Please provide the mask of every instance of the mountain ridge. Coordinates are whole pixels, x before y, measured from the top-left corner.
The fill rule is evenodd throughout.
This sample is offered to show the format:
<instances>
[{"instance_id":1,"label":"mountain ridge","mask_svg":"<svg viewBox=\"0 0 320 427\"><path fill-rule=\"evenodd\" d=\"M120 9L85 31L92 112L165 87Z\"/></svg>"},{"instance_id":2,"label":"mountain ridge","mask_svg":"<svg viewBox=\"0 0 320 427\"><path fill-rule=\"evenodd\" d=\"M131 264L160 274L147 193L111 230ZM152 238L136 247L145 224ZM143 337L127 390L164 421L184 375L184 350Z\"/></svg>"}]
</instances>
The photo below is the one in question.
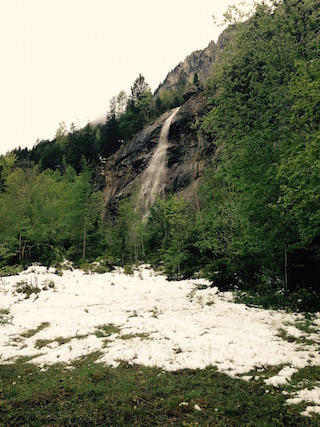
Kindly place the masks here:
<instances>
[{"instance_id":1,"label":"mountain ridge","mask_svg":"<svg viewBox=\"0 0 320 427\"><path fill-rule=\"evenodd\" d=\"M214 63L220 59L220 55L227 43L235 32L235 25L231 25L221 33L216 43L212 40L204 49L197 50L193 52L177 65L174 69L169 72L163 82L159 84L158 88L154 92L155 95L159 95L166 90L173 90L177 89L180 83L193 84L195 78L198 78L200 82L204 82L212 75Z\"/></svg>"},{"instance_id":2,"label":"mountain ridge","mask_svg":"<svg viewBox=\"0 0 320 427\"><path fill-rule=\"evenodd\" d=\"M162 92L168 91L172 92L177 91L182 80L185 88L183 93L184 100L178 113L171 125L169 134L168 165L165 194L189 194L194 185L198 184L206 166L215 158L215 147L192 128L192 124L208 110L208 101L202 85L213 73L213 65L218 61L225 46L235 32L235 27L231 25L220 34L217 43L211 41L205 49L194 51L169 72L164 80L154 92L155 97L160 96ZM104 199L108 209L113 210L113 206L117 204L120 200L131 195L134 188L141 186L141 177L149 162L156 148L160 133L167 117L171 114L171 110L165 112L152 123L147 125L119 148L115 154L108 158L104 166L104 174L105 182L103 186ZM194 85L195 73L199 81Z\"/></svg>"}]
</instances>

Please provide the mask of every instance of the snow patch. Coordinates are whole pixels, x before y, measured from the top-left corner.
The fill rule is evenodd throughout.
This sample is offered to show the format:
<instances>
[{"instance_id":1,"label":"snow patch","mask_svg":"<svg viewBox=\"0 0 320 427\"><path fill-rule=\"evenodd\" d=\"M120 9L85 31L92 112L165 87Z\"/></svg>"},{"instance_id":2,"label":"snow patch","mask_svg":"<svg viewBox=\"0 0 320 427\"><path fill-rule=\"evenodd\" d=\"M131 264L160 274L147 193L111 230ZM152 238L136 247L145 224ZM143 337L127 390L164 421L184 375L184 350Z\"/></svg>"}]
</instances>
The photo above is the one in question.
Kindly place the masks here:
<instances>
[{"instance_id":1,"label":"snow patch","mask_svg":"<svg viewBox=\"0 0 320 427\"><path fill-rule=\"evenodd\" d=\"M286 367L281 370L280 370L278 374L272 377L265 380L265 383L272 386L277 387L280 385L283 385L287 383L291 378L294 373L298 372L298 369L289 367L290 366L286 366Z\"/></svg>"},{"instance_id":2,"label":"snow patch","mask_svg":"<svg viewBox=\"0 0 320 427\"><path fill-rule=\"evenodd\" d=\"M296 342L289 342L279 336L279 330L284 330L286 334L299 338L302 332L293 326L297 320L301 320L301 314L287 313L280 311L270 311L233 303L232 294L219 292L203 279L168 281L165 276L156 273L147 266L143 266L126 276L120 268L106 274L87 274L81 271L68 269L61 276L56 274L54 269L34 266L16 276L6 277L1 280L0 294L1 308L9 312L11 323L0 324L0 363L11 363L23 356L34 357L31 361L44 368L60 361L70 365L73 361L94 352L101 352L99 361L115 367L122 361L150 366L156 366L169 371L173 371L186 368L201 369L211 365L216 366L219 371L234 377L241 377L248 380L255 380L254 372L260 369L262 379L264 367L283 365L277 375L265 380L265 385L278 387L286 384L297 370L307 366L319 366L320 356L316 346L302 345ZM16 285L20 280L38 286L40 291L29 296L18 292ZM320 390L316 388L310 400L320 406ZM313 324L320 325L318 313ZM46 286L51 280L53 287Z\"/></svg>"},{"instance_id":3,"label":"snow patch","mask_svg":"<svg viewBox=\"0 0 320 427\"><path fill-rule=\"evenodd\" d=\"M314 403L314 406L308 406L305 411L304 411L300 414L306 416L311 416L312 413L315 413L320 414L320 387L316 387L312 389L313 390L305 389L301 390L294 395L296 396L287 400L287 404L298 404L302 402Z\"/></svg>"}]
</instances>

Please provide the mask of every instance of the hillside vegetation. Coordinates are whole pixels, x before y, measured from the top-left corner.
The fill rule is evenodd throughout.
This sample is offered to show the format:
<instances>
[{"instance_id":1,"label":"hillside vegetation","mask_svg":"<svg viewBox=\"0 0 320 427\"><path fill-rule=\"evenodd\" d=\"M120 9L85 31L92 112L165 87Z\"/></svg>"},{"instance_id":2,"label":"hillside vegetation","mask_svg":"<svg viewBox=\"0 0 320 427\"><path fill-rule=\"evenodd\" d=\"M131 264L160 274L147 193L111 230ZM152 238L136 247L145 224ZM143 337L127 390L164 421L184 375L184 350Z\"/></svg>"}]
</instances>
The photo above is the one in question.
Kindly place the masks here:
<instances>
[{"instance_id":1,"label":"hillside vegetation","mask_svg":"<svg viewBox=\"0 0 320 427\"><path fill-rule=\"evenodd\" d=\"M163 266L169 276L191 276L196 273L209 277L222 288L234 287L266 294L284 290L283 298L290 298L295 309L317 309L319 303L320 253L319 249L320 235L320 39L319 30L320 2L315 0L285 0L258 5L252 16L243 23L234 24L236 29L214 66L212 77L203 84L209 112L198 118L192 127L215 146L218 159L207 171L200 186L187 198L170 195L165 199L159 199L151 209L148 220L144 220L137 207L135 194L120 203L116 211L111 215L104 209L99 172L105 158L112 154L139 130L166 110L182 103L186 82L182 82L174 92L163 92L162 97L153 96L143 76L139 76L134 83L128 98L123 92L113 99L105 123L95 126L89 124L82 130L72 128L69 132L61 126L54 141L43 141L31 150L20 149L0 158L1 179L0 208L0 264L3 274L12 268L38 261L49 265L66 257L74 261L92 261L98 258L106 269L115 264L128 265L142 261ZM194 85L202 86L195 74Z\"/></svg>"}]
</instances>

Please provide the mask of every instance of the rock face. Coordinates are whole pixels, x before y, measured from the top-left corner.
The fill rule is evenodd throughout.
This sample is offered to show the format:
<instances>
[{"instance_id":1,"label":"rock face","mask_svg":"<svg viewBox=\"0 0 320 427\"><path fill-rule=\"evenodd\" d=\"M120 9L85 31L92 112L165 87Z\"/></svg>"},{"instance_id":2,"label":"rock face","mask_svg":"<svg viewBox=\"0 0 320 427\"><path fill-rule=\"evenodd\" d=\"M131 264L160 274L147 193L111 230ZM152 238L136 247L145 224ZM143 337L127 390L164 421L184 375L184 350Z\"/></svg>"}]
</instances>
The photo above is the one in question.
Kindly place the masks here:
<instances>
[{"instance_id":1,"label":"rock face","mask_svg":"<svg viewBox=\"0 0 320 427\"><path fill-rule=\"evenodd\" d=\"M167 172L165 194L187 191L201 176L206 165L212 160L214 153L214 146L207 142L193 130L191 125L195 122L196 118L205 112L207 105L206 97L201 92L194 95L186 102L182 106L172 120L168 136L169 144L167 151ZM158 143L161 130L165 122L172 113L172 109L164 114L152 124L146 127L129 142L125 144L105 163L105 177L104 196L106 204L111 211L118 201L136 191L138 192L142 185L143 173L147 168Z\"/></svg>"},{"instance_id":2,"label":"rock face","mask_svg":"<svg viewBox=\"0 0 320 427\"><path fill-rule=\"evenodd\" d=\"M156 95L165 90L173 90L178 86L182 79L192 84L196 72L200 81L205 81L209 77L212 72L212 66L216 58L217 46L214 41L211 41L207 47L203 50L199 50L194 52L190 55L182 62L181 62L170 72L169 72L164 81L158 88L155 93Z\"/></svg>"},{"instance_id":3,"label":"rock face","mask_svg":"<svg viewBox=\"0 0 320 427\"><path fill-rule=\"evenodd\" d=\"M192 84L194 80L195 72L198 76L200 82L203 82L211 76L214 63L219 60L221 52L222 52L225 46L235 32L235 27L231 25L221 33L217 42L211 41L205 49L196 51L186 57L184 61L180 62L173 70L168 73L163 83L159 85L154 95L158 95L163 91L177 89L182 80L188 84Z\"/></svg>"},{"instance_id":4,"label":"rock face","mask_svg":"<svg viewBox=\"0 0 320 427\"><path fill-rule=\"evenodd\" d=\"M197 118L205 114L207 107L207 100L202 90L202 85L187 84L187 89L184 95L185 101L172 121L169 132L169 145L167 149L167 170L165 186L165 194L172 193L188 193L196 185L206 166L215 159L215 153L214 146L198 134L192 127ZM130 141L125 143L114 155L107 160L104 171L105 182L103 191L106 204L111 212L119 200L133 193L136 188L138 193L143 184L143 173L147 168L158 143L162 127L172 112L172 110L165 113L152 124L146 127ZM198 75L200 82L204 82L211 75L214 62L219 61L220 55L227 43L235 32L235 28L230 25L220 36L217 43L210 42L206 49L197 51L191 54L172 71L167 76L165 80L156 91L155 96L163 90L174 90L179 86L182 73L187 82L193 82L194 74Z\"/></svg>"}]
</instances>

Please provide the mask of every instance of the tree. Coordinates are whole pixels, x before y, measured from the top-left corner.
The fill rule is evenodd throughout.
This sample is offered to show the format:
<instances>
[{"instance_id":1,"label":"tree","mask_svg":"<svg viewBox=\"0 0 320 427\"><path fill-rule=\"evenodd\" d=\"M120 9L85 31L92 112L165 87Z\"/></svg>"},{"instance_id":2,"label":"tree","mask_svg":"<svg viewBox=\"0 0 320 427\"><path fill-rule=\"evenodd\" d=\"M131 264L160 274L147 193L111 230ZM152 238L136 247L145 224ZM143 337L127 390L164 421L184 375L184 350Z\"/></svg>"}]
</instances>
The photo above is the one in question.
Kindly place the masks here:
<instances>
[{"instance_id":1,"label":"tree","mask_svg":"<svg viewBox=\"0 0 320 427\"><path fill-rule=\"evenodd\" d=\"M3 190L6 184L6 181L12 170L17 160L17 157L15 153L11 152L3 156L2 154L0 157L0 192Z\"/></svg>"},{"instance_id":2,"label":"tree","mask_svg":"<svg viewBox=\"0 0 320 427\"><path fill-rule=\"evenodd\" d=\"M188 248L190 225L190 217L185 199L171 196L166 199L162 199L158 198L154 206L151 208L147 226L148 238L148 249L159 254L157 259L163 261L168 274L172 275L181 273L183 264L188 258Z\"/></svg>"},{"instance_id":3,"label":"tree","mask_svg":"<svg viewBox=\"0 0 320 427\"><path fill-rule=\"evenodd\" d=\"M56 142L59 145L63 148L64 148L67 140L68 131L67 130L66 123L64 122L60 122L55 136ZM74 129L74 126L72 126L72 129Z\"/></svg>"},{"instance_id":4,"label":"tree","mask_svg":"<svg viewBox=\"0 0 320 427\"><path fill-rule=\"evenodd\" d=\"M197 72L195 72L194 75L193 80L193 84L195 85L199 85L200 82L199 79Z\"/></svg>"},{"instance_id":5,"label":"tree","mask_svg":"<svg viewBox=\"0 0 320 427\"><path fill-rule=\"evenodd\" d=\"M145 124L149 123L153 113L154 109L155 109L154 104L153 96L150 90L146 90L142 95L140 100L136 102L136 106L139 111L139 114L142 119L142 123Z\"/></svg>"},{"instance_id":6,"label":"tree","mask_svg":"<svg viewBox=\"0 0 320 427\"><path fill-rule=\"evenodd\" d=\"M96 132L93 126L89 122L85 127L73 133L68 133L67 140L65 146L65 155L67 163L68 163L74 167L77 173L80 173L82 169L82 158L84 157L88 162L97 163L98 161L98 154L96 151Z\"/></svg>"},{"instance_id":7,"label":"tree","mask_svg":"<svg viewBox=\"0 0 320 427\"><path fill-rule=\"evenodd\" d=\"M64 230L64 244L68 244L68 253L70 257L86 259L91 253L95 252L93 247L95 242L99 249L99 236L96 235L101 232L102 208L103 210L102 196L100 192L94 192L91 184L92 176L92 172L84 156L82 159L82 170L80 174L74 177L74 181L68 186L67 195L68 199L66 203L67 212L65 217Z\"/></svg>"},{"instance_id":8,"label":"tree","mask_svg":"<svg viewBox=\"0 0 320 427\"><path fill-rule=\"evenodd\" d=\"M320 102L320 59L314 59L310 61L300 61L296 63L296 72L290 83L290 92L293 98L291 123L295 130L295 141L288 149L288 155L281 160L277 177L281 187L277 208L282 209L286 216L291 219L299 231L300 244L307 245L320 234L320 218L318 214L319 194L319 166L320 116L319 112Z\"/></svg>"},{"instance_id":9,"label":"tree","mask_svg":"<svg viewBox=\"0 0 320 427\"><path fill-rule=\"evenodd\" d=\"M141 119L137 113L138 112L133 112L129 107L126 112L120 117L119 124L119 129L121 137L121 139L128 139L132 137L134 135L142 128Z\"/></svg>"},{"instance_id":10,"label":"tree","mask_svg":"<svg viewBox=\"0 0 320 427\"><path fill-rule=\"evenodd\" d=\"M97 147L97 151L102 157L107 158L113 154L120 147L122 136L119 127L119 121L113 116L108 116L105 124L99 128L100 130L100 137L96 141Z\"/></svg>"},{"instance_id":11,"label":"tree","mask_svg":"<svg viewBox=\"0 0 320 427\"><path fill-rule=\"evenodd\" d=\"M63 195L63 191L59 185L59 174L48 171L40 173L38 168L23 169L19 168L15 170L8 176L6 190L1 201L0 215L4 221L1 231L1 238L12 253L16 254L19 261L23 262L27 260L40 258L44 259L46 254L50 257L50 253L54 253L55 237L58 233L58 228L64 213L61 210L60 199Z\"/></svg>"},{"instance_id":12,"label":"tree","mask_svg":"<svg viewBox=\"0 0 320 427\"><path fill-rule=\"evenodd\" d=\"M125 91L121 90L123 91L120 91L116 98L117 101L116 116L119 119L125 111L128 101L128 97Z\"/></svg>"},{"instance_id":13,"label":"tree","mask_svg":"<svg viewBox=\"0 0 320 427\"><path fill-rule=\"evenodd\" d=\"M250 275L256 280L266 272L274 278L286 276L284 258L288 259L288 270L292 269L295 255L314 234L301 218L311 218L310 214L318 200L312 187L317 178L316 160L317 156L316 141L318 95L318 83L319 73L316 65L320 50L313 41L320 36L316 24L316 9L310 0L301 1L289 0L283 3L263 4L257 5L254 15L245 22L237 25L235 34L225 49L209 85L212 95L210 112L203 118L202 131L219 148L221 161L217 174L232 201L232 219L237 219L230 231L231 243L228 250L233 264L236 258L242 261L242 272L252 272L241 277L246 281ZM306 185L307 191L293 190L299 180ZM309 176L302 178L302 167L313 170ZM216 225L222 218L212 213ZM317 220L313 215L312 225ZM296 66L302 60L303 66Z\"/></svg>"},{"instance_id":14,"label":"tree","mask_svg":"<svg viewBox=\"0 0 320 427\"><path fill-rule=\"evenodd\" d=\"M135 196L138 190L136 188L131 199L125 199L120 202L117 209L117 213L115 221L117 230L118 240L120 243L120 257L122 265L127 263L131 264L133 262L137 264L144 254L145 227L141 215L134 202L137 198Z\"/></svg>"},{"instance_id":15,"label":"tree","mask_svg":"<svg viewBox=\"0 0 320 427\"><path fill-rule=\"evenodd\" d=\"M140 73L139 75L134 82L131 88L130 97L129 95L129 100L130 106L132 103L135 107L137 102L141 100L145 92L150 91L150 89L149 85L146 81L144 76Z\"/></svg>"}]
</instances>

